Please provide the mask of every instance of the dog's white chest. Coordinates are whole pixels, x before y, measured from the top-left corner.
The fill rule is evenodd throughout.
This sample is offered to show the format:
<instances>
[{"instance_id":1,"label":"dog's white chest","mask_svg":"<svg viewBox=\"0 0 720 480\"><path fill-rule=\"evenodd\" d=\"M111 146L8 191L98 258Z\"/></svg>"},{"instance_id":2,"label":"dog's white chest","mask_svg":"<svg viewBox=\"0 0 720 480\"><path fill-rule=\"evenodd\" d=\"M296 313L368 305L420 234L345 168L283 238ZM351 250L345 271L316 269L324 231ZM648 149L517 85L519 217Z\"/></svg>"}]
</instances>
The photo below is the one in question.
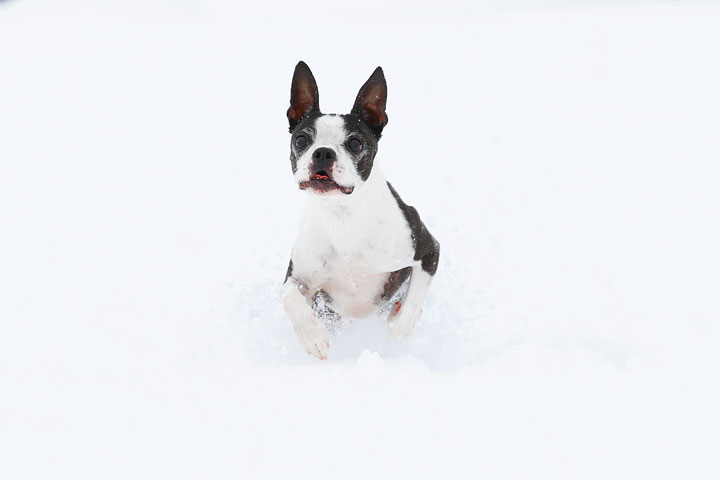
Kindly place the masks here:
<instances>
[{"instance_id":1,"label":"dog's white chest","mask_svg":"<svg viewBox=\"0 0 720 480\"><path fill-rule=\"evenodd\" d=\"M332 298L333 304L342 310L341 314L357 318L367 316L377 310L390 274L407 266L412 262L414 251L409 228L381 173L374 171L365 188L366 195L361 202L350 202L332 207L322 204L311 204L305 214L293 252L294 266L297 278L311 290L323 290Z\"/></svg>"},{"instance_id":2,"label":"dog's white chest","mask_svg":"<svg viewBox=\"0 0 720 480\"><path fill-rule=\"evenodd\" d=\"M370 315L377 309L390 273L394 270L395 247L391 243L383 245L375 240L376 235L371 234L368 238L361 239L355 236L354 241L327 238L316 243L315 260L317 267L309 283L318 290L322 290L332 298L333 303L342 315L360 318Z\"/></svg>"},{"instance_id":3,"label":"dog's white chest","mask_svg":"<svg viewBox=\"0 0 720 480\"><path fill-rule=\"evenodd\" d=\"M339 307L342 311L338 313L357 318L366 317L374 312L377 308L386 283L390 273L370 273L347 265L341 268L333 268L328 270L329 278L319 286L324 291L332 298L333 304Z\"/></svg>"}]
</instances>

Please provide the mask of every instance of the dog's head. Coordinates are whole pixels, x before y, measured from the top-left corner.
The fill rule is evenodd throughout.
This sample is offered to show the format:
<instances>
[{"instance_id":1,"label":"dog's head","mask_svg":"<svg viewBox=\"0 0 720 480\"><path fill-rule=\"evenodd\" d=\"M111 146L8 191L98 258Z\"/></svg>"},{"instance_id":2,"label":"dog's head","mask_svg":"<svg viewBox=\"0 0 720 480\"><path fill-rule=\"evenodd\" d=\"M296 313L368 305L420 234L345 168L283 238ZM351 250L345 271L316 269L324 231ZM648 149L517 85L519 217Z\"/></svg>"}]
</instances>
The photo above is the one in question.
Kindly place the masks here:
<instances>
[{"instance_id":1,"label":"dog's head","mask_svg":"<svg viewBox=\"0 0 720 480\"><path fill-rule=\"evenodd\" d=\"M291 150L290 157L293 173L300 189L308 190L317 195L349 195L362 186L370 175L382 131L388 120L385 112L387 88L382 68L378 67L359 91L350 114L341 115L320 113L318 90L314 77L308 66L302 61L297 64L292 81L290 106L287 112L291 135Z\"/></svg>"}]
</instances>

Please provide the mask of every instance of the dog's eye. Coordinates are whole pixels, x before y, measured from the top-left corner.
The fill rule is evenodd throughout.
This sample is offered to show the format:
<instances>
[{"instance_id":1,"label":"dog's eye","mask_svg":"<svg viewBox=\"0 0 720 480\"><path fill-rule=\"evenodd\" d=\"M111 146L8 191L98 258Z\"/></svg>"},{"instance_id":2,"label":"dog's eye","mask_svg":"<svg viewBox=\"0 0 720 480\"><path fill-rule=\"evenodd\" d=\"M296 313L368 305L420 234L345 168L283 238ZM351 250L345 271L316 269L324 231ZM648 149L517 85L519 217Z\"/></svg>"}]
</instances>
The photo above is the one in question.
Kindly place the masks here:
<instances>
[{"instance_id":1,"label":"dog's eye","mask_svg":"<svg viewBox=\"0 0 720 480\"><path fill-rule=\"evenodd\" d=\"M348 147L351 151L355 153L359 153L363 148L363 145L361 141L355 138L351 138L348 143Z\"/></svg>"},{"instance_id":2,"label":"dog's eye","mask_svg":"<svg viewBox=\"0 0 720 480\"><path fill-rule=\"evenodd\" d=\"M308 141L306 136L304 135L300 135L295 138L294 143L294 144L298 149L302 149L307 145Z\"/></svg>"}]
</instances>

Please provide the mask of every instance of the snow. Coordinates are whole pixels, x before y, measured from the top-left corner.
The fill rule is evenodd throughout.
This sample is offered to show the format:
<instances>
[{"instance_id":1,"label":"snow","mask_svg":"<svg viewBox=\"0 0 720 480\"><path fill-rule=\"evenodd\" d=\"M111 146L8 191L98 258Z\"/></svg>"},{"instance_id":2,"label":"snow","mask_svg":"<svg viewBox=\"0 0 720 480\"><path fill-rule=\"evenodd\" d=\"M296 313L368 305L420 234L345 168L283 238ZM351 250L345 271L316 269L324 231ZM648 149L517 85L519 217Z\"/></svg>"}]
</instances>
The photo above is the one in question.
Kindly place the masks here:
<instances>
[{"instance_id":1,"label":"snow","mask_svg":"<svg viewBox=\"0 0 720 480\"><path fill-rule=\"evenodd\" d=\"M228 0L10 1L0 7L0 478L599 478L717 478L720 420L718 291L719 281L720 65L720 7L715 3L587 2L453 2L268 3L250 8ZM291 179L285 115L292 69L299 58L307 61L317 78L324 112L346 112L358 89L378 64L383 66L389 84L388 118L377 162L406 201L416 207L443 248L439 269L416 332L406 341L393 341L378 317L355 322L333 337L327 363L304 355L280 306L279 295L304 198Z\"/></svg>"}]
</instances>

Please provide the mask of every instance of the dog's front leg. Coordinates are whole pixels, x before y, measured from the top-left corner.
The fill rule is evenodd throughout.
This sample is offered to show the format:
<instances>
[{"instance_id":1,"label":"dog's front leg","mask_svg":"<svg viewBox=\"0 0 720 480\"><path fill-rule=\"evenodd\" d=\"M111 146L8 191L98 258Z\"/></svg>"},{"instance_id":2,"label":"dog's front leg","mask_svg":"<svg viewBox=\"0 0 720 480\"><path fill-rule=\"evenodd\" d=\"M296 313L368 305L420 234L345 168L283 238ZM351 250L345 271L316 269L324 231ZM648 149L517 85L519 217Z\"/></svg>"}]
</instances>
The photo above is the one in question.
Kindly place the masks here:
<instances>
[{"instance_id":1,"label":"dog's front leg","mask_svg":"<svg viewBox=\"0 0 720 480\"><path fill-rule=\"evenodd\" d=\"M326 360L329 348L329 336L323 325L317 319L311 305L312 299L308 297L308 288L292 276L288 276L283 288L282 302L285 310L292 323L297 339L306 352L322 360Z\"/></svg>"},{"instance_id":2,"label":"dog's front leg","mask_svg":"<svg viewBox=\"0 0 720 480\"><path fill-rule=\"evenodd\" d=\"M388 319L388 326L391 333L395 338L402 339L410 335L421 313L422 307L432 275L427 272L419 265L413 267L407 291L404 298L399 306L399 311L393 310Z\"/></svg>"}]
</instances>

